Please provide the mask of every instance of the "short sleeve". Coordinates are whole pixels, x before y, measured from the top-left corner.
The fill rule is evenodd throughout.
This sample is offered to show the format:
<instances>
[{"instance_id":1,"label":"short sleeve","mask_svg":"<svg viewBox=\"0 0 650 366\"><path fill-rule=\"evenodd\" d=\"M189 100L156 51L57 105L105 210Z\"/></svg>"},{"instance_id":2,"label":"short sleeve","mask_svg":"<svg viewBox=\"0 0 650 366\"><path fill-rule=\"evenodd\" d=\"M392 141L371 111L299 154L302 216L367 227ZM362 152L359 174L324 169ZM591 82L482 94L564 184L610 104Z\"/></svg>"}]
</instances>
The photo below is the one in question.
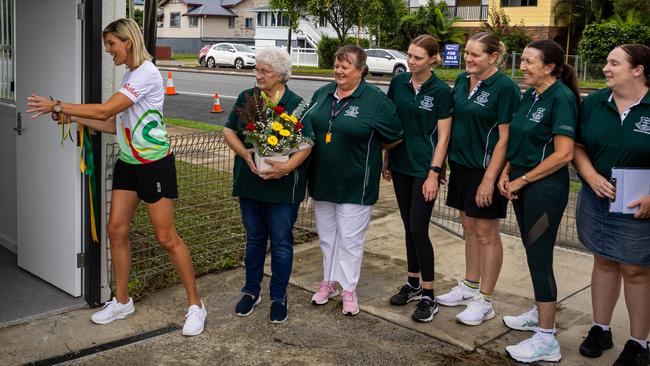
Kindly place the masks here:
<instances>
[{"instance_id":1,"label":"short sleeve","mask_svg":"<svg viewBox=\"0 0 650 366\"><path fill-rule=\"evenodd\" d=\"M392 78L388 89L386 94L388 98L392 101L393 99L394 87L395 79L397 78Z\"/></svg>"},{"instance_id":2,"label":"short sleeve","mask_svg":"<svg viewBox=\"0 0 650 366\"><path fill-rule=\"evenodd\" d=\"M558 93L558 95L555 99L552 112L552 135L562 135L575 138L575 132L578 114L578 106L574 96L572 94L566 95L562 95Z\"/></svg>"},{"instance_id":3,"label":"short sleeve","mask_svg":"<svg viewBox=\"0 0 650 366\"><path fill-rule=\"evenodd\" d=\"M146 67L147 64L143 64L132 72L123 82L121 87L118 91L130 99L135 104L142 98L149 93L156 87L158 78L160 78L157 69Z\"/></svg>"},{"instance_id":4,"label":"short sleeve","mask_svg":"<svg viewBox=\"0 0 650 366\"><path fill-rule=\"evenodd\" d=\"M375 116L374 127L375 131L379 134L380 141L384 143L393 143L403 138L403 127L393 103L382 93L378 93L377 98L385 99L385 101L378 101L378 105L383 106L377 109L377 115Z\"/></svg>"},{"instance_id":5,"label":"short sleeve","mask_svg":"<svg viewBox=\"0 0 650 366\"><path fill-rule=\"evenodd\" d=\"M497 115L497 122L500 124L509 124L517 110L521 100L521 93L519 89L516 85L512 84L505 87L503 87L498 99L496 115Z\"/></svg>"},{"instance_id":6,"label":"short sleeve","mask_svg":"<svg viewBox=\"0 0 650 366\"><path fill-rule=\"evenodd\" d=\"M453 113L454 105L452 93L452 89L448 86L444 85L446 86L441 87L439 94L440 94L438 108L438 113L437 120L444 119L451 117Z\"/></svg>"},{"instance_id":7,"label":"short sleeve","mask_svg":"<svg viewBox=\"0 0 650 366\"><path fill-rule=\"evenodd\" d=\"M237 112L239 108L243 107L247 93L245 92L240 93L235 103L226 123L225 122L225 127L233 130L238 131L239 116Z\"/></svg>"}]
</instances>

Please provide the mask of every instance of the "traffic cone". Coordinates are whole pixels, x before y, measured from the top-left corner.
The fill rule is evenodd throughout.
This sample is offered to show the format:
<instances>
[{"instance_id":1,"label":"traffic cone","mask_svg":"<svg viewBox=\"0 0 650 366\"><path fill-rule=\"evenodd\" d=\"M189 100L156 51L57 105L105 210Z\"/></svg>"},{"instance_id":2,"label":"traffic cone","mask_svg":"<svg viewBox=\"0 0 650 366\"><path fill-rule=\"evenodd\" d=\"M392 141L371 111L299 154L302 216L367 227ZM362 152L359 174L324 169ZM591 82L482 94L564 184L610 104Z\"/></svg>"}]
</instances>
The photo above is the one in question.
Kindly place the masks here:
<instances>
[{"instance_id":1,"label":"traffic cone","mask_svg":"<svg viewBox=\"0 0 650 366\"><path fill-rule=\"evenodd\" d=\"M168 73L167 82L166 86L165 95L175 95L177 94L175 88L172 77L172 73L170 70Z\"/></svg>"},{"instance_id":2,"label":"traffic cone","mask_svg":"<svg viewBox=\"0 0 650 366\"><path fill-rule=\"evenodd\" d=\"M216 92L214 95L213 110L212 109L211 113L220 113L224 112L221 107L219 95Z\"/></svg>"}]
</instances>

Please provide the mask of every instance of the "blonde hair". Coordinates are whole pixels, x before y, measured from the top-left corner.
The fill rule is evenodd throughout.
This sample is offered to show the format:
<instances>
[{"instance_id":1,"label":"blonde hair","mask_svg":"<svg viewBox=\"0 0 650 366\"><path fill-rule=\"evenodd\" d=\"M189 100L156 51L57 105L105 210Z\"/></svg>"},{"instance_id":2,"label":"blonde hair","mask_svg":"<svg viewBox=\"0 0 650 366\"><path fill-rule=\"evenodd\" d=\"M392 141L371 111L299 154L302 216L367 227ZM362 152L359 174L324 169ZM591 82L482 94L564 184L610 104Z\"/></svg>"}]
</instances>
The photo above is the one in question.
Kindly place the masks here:
<instances>
[{"instance_id":1,"label":"blonde hair","mask_svg":"<svg viewBox=\"0 0 650 366\"><path fill-rule=\"evenodd\" d=\"M146 60L152 60L153 58L146 49L144 42L143 36L138 25L133 19L121 18L112 22L105 27L102 33L102 37L106 37L106 34L111 33L124 42L128 40L131 41L132 45L131 51L133 55L133 61L136 67L141 65Z\"/></svg>"}]
</instances>

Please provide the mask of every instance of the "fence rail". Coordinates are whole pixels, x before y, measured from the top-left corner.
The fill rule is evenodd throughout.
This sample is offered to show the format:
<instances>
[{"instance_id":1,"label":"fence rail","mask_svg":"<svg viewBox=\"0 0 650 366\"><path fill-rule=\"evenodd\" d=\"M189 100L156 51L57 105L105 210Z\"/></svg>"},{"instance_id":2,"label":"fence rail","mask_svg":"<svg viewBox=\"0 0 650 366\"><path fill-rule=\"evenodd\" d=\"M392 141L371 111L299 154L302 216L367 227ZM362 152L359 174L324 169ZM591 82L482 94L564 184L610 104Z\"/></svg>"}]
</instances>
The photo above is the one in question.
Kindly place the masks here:
<instances>
[{"instance_id":1,"label":"fence rail","mask_svg":"<svg viewBox=\"0 0 650 366\"><path fill-rule=\"evenodd\" d=\"M232 166L234 159L234 154L226 144L220 132L212 132L174 136L170 138L176 161L179 197L175 204L175 222L179 233L190 250L197 275L231 267L239 262L243 256L245 245L245 233L241 222L238 201L232 194ZM165 251L160 248L156 240L144 205L139 205L128 233L132 249L132 274L129 286L132 294L138 297L147 292L179 282ZM301 207L294 232L297 244L315 238L312 211L305 202ZM119 148L118 144L108 144L106 152L106 206L107 220L110 213L110 199L113 167L118 158ZM110 249L107 253L110 283L114 287L114 279L110 263Z\"/></svg>"}]
</instances>

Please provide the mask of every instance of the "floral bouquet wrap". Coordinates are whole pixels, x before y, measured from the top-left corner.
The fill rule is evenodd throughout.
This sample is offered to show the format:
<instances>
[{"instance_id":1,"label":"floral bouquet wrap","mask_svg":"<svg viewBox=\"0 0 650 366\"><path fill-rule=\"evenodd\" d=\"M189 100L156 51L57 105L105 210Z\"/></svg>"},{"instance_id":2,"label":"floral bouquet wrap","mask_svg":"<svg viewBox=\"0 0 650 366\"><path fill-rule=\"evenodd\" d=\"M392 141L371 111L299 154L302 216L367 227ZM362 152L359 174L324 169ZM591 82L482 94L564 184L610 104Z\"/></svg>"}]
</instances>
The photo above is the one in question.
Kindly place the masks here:
<instances>
[{"instance_id":1,"label":"floral bouquet wrap","mask_svg":"<svg viewBox=\"0 0 650 366\"><path fill-rule=\"evenodd\" d=\"M287 161L290 154L312 145L312 141L303 135L304 126L296 116L301 114L307 104L303 101L295 110L293 114L288 114L283 107L275 103L261 90L255 87L253 95L246 96L245 104L237 112L240 117L247 122L243 132L246 143L252 145L255 151L255 162L258 170L263 171L271 167L263 160Z\"/></svg>"}]
</instances>

